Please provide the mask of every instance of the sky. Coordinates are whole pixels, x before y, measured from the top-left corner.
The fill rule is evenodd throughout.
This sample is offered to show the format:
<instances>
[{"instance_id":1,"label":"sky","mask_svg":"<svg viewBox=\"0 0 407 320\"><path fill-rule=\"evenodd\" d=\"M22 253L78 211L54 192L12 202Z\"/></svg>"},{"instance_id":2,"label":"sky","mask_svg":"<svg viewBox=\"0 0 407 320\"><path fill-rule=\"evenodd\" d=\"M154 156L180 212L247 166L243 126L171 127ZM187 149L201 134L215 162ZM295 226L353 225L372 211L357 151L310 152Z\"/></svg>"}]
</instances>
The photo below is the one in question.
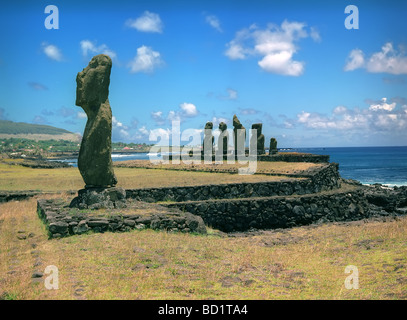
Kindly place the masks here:
<instances>
[{"instance_id":1,"label":"sky","mask_svg":"<svg viewBox=\"0 0 407 320\"><path fill-rule=\"evenodd\" d=\"M93 56L103 53L109 55L113 62L110 83L109 99L113 115L113 141L156 143L155 138L170 135L173 121L180 121L182 131L189 129L200 133L207 122L212 121L216 129L223 120L231 130L234 113L247 130L255 123L262 123L267 148L271 137L276 137L279 147L407 146L407 5L407 1L310 1L234 0L178 1L174 0L126 1L72 1L2 1L0 5L0 27L2 47L0 51L0 119L56 126L74 132L83 133L87 118L81 108L75 105L76 74L86 67ZM47 5L54 5L57 10L45 12ZM353 10L344 11L349 4Z\"/></svg>"}]
</instances>

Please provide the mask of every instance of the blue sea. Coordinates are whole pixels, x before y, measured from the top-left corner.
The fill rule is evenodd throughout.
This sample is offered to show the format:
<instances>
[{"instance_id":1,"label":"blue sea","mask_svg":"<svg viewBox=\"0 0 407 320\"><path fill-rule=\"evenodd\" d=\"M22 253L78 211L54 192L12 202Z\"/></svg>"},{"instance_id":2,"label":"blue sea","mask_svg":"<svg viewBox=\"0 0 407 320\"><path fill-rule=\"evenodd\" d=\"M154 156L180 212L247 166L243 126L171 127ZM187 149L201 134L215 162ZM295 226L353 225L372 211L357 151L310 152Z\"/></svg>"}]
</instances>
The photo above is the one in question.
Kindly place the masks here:
<instances>
[{"instance_id":1,"label":"blue sea","mask_svg":"<svg viewBox=\"0 0 407 320\"><path fill-rule=\"evenodd\" d=\"M330 162L334 162L339 163L339 170L342 177L348 179L354 179L359 181L364 184L373 184L377 183L389 186L407 186L407 146L402 147L346 147L324 148L303 148L293 149L292 151L306 152L310 153L328 155L330 156Z\"/></svg>"},{"instance_id":2,"label":"blue sea","mask_svg":"<svg viewBox=\"0 0 407 320\"><path fill-rule=\"evenodd\" d=\"M298 148L290 149L289 151L294 151L318 154L329 155L331 162L339 163L339 169L340 173L343 178L357 180L364 184L373 184L377 183L389 186L407 186L407 146L405 147L351 147L319 148ZM125 154L112 154L112 161L138 160L149 160L149 153L127 153ZM77 159L66 159L63 161L77 167Z\"/></svg>"}]
</instances>

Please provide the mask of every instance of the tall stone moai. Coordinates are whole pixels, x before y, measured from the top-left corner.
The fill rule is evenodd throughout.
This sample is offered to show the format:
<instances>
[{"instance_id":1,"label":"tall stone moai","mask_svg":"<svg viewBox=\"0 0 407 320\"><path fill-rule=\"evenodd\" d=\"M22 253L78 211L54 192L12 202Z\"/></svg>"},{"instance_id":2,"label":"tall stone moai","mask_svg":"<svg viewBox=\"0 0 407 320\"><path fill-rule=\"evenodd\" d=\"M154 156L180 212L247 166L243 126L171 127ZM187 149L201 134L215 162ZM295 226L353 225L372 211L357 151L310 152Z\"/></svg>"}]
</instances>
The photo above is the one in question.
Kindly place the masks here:
<instances>
[{"instance_id":1,"label":"tall stone moai","mask_svg":"<svg viewBox=\"0 0 407 320\"><path fill-rule=\"evenodd\" d=\"M260 155L265 153L265 149L264 146L265 142L265 138L263 134L262 133L262 123L252 124L252 129L256 129L257 130L257 134L252 136L250 142L257 145L257 154Z\"/></svg>"},{"instance_id":2,"label":"tall stone moai","mask_svg":"<svg viewBox=\"0 0 407 320\"><path fill-rule=\"evenodd\" d=\"M115 187L118 182L113 169L113 165L111 157L112 113L108 97L109 93L110 77L112 65L112 61L108 55L100 54L92 58L87 67L77 74L76 81L77 85L76 92L76 105L82 107L87 116L87 120L80 148L78 159L78 168L85 183L85 189L78 190L78 197L71 202L71 206L75 206L83 208L96 208L115 207L118 203L122 206L125 198L125 189Z\"/></svg>"},{"instance_id":3,"label":"tall stone moai","mask_svg":"<svg viewBox=\"0 0 407 320\"><path fill-rule=\"evenodd\" d=\"M214 137L212 133L213 125L213 123L211 122L207 122L204 129L204 133L203 150L204 154L212 156L213 152Z\"/></svg>"},{"instance_id":4,"label":"tall stone moai","mask_svg":"<svg viewBox=\"0 0 407 320\"><path fill-rule=\"evenodd\" d=\"M269 156L270 155L277 154L278 150L277 152L277 141L273 136L270 140Z\"/></svg>"},{"instance_id":5,"label":"tall stone moai","mask_svg":"<svg viewBox=\"0 0 407 320\"><path fill-rule=\"evenodd\" d=\"M78 167L80 172L87 187L108 187L117 185L117 179L114 173L111 155L112 113L108 98L109 92L110 76L112 65L110 57L102 54L92 58L87 67L77 74L76 105L82 107L88 117L82 140L78 160Z\"/></svg>"},{"instance_id":6,"label":"tall stone moai","mask_svg":"<svg viewBox=\"0 0 407 320\"><path fill-rule=\"evenodd\" d=\"M218 140L218 150L219 154L221 149L222 149L222 153L225 154L227 154L228 150L228 145L229 135L227 129L227 124L223 122L222 121L219 125L220 134Z\"/></svg>"},{"instance_id":7,"label":"tall stone moai","mask_svg":"<svg viewBox=\"0 0 407 320\"><path fill-rule=\"evenodd\" d=\"M244 155L245 153L245 149L246 131L245 127L242 125L236 115L234 115L233 118L233 124L234 130L233 128L234 136L234 153L236 156L239 155Z\"/></svg>"}]
</instances>

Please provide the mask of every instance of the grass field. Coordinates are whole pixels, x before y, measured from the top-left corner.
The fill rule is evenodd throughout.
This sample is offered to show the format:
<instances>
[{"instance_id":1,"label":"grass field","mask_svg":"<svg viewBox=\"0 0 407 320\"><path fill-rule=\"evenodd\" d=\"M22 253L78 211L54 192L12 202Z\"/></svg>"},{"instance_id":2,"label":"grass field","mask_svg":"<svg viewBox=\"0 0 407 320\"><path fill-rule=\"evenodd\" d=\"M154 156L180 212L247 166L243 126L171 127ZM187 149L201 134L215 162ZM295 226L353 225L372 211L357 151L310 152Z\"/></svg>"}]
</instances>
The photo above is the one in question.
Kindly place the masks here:
<instances>
[{"instance_id":1,"label":"grass field","mask_svg":"<svg viewBox=\"0 0 407 320\"><path fill-rule=\"evenodd\" d=\"M343 223L332 223L319 226L307 226L284 230L268 231L244 237L225 236L214 231L206 236L187 234L159 232L150 230L72 236L56 240L48 240L44 226L36 216L36 199L0 204L0 296L4 299L236 299L407 299L407 217L386 222L370 221ZM59 290L47 290L43 284L47 274L38 279L31 278L35 271L43 272L48 265L57 266L59 273ZM359 289L346 289L344 283L347 276L344 269L349 265L357 266L359 274Z\"/></svg>"},{"instance_id":2,"label":"grass field","mask_svg":"<svg viewBox=\"0 0 407 320\"><path fill-rule=\"evenodd\" d=\"M151 230L133 231L122 233L101 233L78 235L60 239L49 240L45 227L38 217L36 211L36 198L24 201L16 201L0 204L0 299L407 299L407 217L391 218L382 221L368 220L353 222L306 226L289 229L229 235L210 229L207 235L159 232ZM77 169L32 169L0 163L0 190L21 190L38 189L48 191L74 190L82 187L83 183ZM244 179L282 179L274 176L241 176L224 173L190 172L145 169L115 168L122 187L133 188L140 186L178 185L240 181ZM59 288L55 290L45 289L44 282L47 276L45 269L49 265L57 266L59 273ZM345 280L350 274L345 273L345 268L350 265L357 267L359 274L359 289L346 289ZM57 195L42 195L37 197L64 197L68 200L71 196L61 194ZM33 278L35 272L43 273L43 277Z\"/></svg>"},{"instance_id":3,"label":"grass field","mask_svg":"<svg viewBox=\"0 0 407 320\"><path fill-rule=\"evenodd\" d=\"M118 186L128 189L133 188L155 187L176 186L197 185L227 183L233 183L263 181L278 181L284 179L293 179L286 176L254 175L241 175L226 173L202 172L192 172L161 169L131 168L114 168L119 182ZM6 163L0 163L0 190L14 191L25 190L58 191L78 190L84 187L84 183L80 174L77 168L47 169L36 169L28 168L17 165L10 165ZM281 163L279 171L282 174L292 172L292 164L288 164L284 167Z\"/></svg>"}]
</instances>

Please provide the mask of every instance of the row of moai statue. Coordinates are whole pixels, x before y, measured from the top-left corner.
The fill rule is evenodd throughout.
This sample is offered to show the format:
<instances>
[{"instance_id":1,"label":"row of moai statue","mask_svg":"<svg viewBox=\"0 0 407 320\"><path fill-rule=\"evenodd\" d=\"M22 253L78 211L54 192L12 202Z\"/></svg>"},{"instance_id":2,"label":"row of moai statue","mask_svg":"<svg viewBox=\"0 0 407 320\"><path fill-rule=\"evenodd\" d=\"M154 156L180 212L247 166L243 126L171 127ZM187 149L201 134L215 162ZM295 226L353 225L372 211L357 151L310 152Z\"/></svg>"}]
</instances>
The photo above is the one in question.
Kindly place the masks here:
<instances>
[{"instance_id":1,"label":"row of moai statue","mask_svg":"<svg viewBox=\"0 0 407 320\"><path fill-rule=\"evenodd\" d=\"M244 154L245 150L244 146L246 138L246 129L240 122L235 114L233 117L233 132L234 152L236 156L240 154L238 153ZM265 138L262 132L262 123L257 123L252 125L252 129L256 129L257 134L252 136L250 140L250 145L257 145L257 155L261 155L265 154ZM229 134L227 130L227 124L222 121L219 125L220 134L218 140L218 150L222 150L223 154L228 154L228 148ZM210 148L209 154L213 153L214 136L212 134L213 126L213 122L207 122L205 126L204 134L203 149L204 154L206 152L205 148ZM270 138L270 145L269 154L272 155L277 153L277 140L274 138Z\"/></svg>"}]
</instances>

